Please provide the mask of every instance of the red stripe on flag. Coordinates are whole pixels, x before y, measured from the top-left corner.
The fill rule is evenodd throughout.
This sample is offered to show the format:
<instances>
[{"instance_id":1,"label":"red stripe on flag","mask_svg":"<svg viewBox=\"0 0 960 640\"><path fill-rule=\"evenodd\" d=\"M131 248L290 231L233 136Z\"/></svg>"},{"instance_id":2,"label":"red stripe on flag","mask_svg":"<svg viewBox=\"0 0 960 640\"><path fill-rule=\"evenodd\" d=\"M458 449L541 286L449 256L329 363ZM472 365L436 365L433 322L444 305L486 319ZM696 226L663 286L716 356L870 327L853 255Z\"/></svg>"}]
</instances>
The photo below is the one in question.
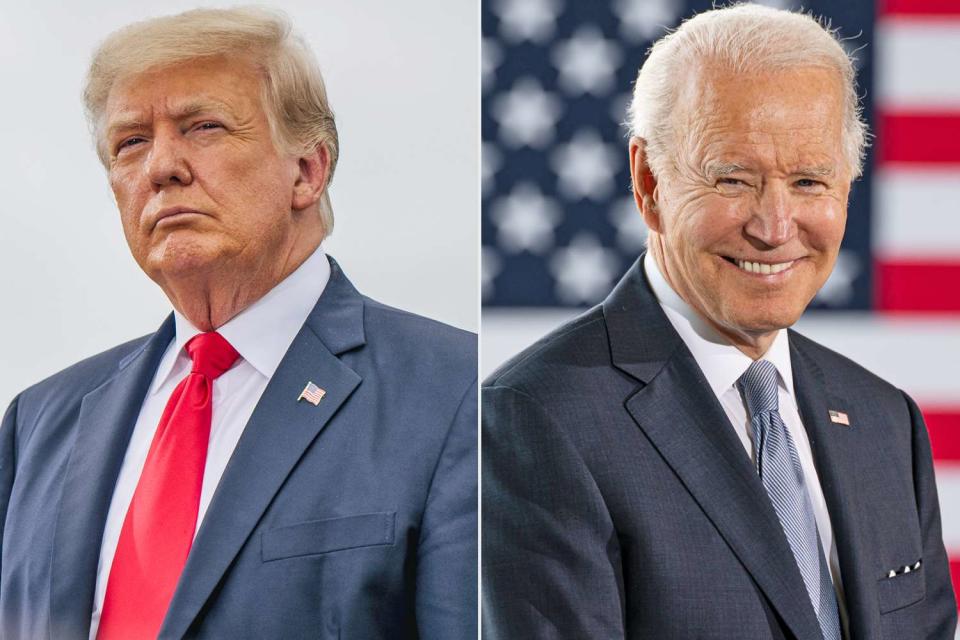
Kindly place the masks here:
<instances>
[{"instance_id":1,"label":"red stripe on flag","mask_svg":"<svg viewBox=\"0 0 960 640\"><path fill-rule=\"evenodd\" d=\"M879 163L960 163L960 145L956 144L960 137L960 112L881 112L877 115L877 143L876 158Z\"/></svg>"},{"instance_id":2,"label":"red stripe on flag","mask_svg":"<svg viewBox=\"0 0 960 640\"><path fill-rule=\"evenodd\" d=\"M956 0L877 0L877 13L884 15L922 15L945 16L960 16L960 7Z\"/></svg>"},{"instance_id":3,"label":"red stripe on flag","mask_svg":"<svg viewBox=\"0 0 960 640\"><path fill-rule=\"evenodd\" d=\"M874 278L875 307L879 310L898 312L960 312L960 262L881 261L875 263Z\"/></svg>"},{"instance_id":4,"label":"red stripe on flag","mask_svg":"<svg viewBox=\"0 0 960 640\"><path fill-rule=\"evenodd\" d=\"M923 407L922 410L929 434L933 456L938 461L960 461L960 408L939 408Z\"/></svg>"}]
</instances>

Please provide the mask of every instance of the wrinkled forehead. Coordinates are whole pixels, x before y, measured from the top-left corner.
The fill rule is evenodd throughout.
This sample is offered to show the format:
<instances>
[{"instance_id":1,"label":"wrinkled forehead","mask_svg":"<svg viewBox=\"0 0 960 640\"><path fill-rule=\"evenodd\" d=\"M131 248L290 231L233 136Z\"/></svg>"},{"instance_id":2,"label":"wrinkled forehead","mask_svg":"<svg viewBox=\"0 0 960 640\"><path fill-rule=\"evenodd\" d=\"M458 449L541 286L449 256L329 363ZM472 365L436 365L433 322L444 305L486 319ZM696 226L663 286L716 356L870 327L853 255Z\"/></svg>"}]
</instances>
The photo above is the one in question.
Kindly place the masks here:
<instances>
[{"instance_id":1,"label":"wrinkled forehead","mask_svg":"<svg viewBox=\"0 0 960 640\"><path fill-rule=\"evenodd\" d=\"M699 156L743 152L751 152L775 156L782 161L799 161L802 156L818 156L819 165L834 159L839 165L842 161L843 99L841 79L835 71L817 67L741 72L736 72L714 65L705 65L688 76L679 86L673 125L679 139L678 152Z\"/></svg>"},{"instance_id":2,"label":"wrinkled forehead","mask_svg":"<svg viewBox=\"0 0 960 640\"><path fill-rule=\"evenodd\" d=\"M244 58L227 60L224 56L177 61L126 74L113 83L106 101L105 116L107 126L112 129L119 121L141 120L151 117L158 109L174 118L189 116L202 111L220 111L237 118L241 113L261 109L260 76L258 68Z\"/></svg>"}]
</instances>

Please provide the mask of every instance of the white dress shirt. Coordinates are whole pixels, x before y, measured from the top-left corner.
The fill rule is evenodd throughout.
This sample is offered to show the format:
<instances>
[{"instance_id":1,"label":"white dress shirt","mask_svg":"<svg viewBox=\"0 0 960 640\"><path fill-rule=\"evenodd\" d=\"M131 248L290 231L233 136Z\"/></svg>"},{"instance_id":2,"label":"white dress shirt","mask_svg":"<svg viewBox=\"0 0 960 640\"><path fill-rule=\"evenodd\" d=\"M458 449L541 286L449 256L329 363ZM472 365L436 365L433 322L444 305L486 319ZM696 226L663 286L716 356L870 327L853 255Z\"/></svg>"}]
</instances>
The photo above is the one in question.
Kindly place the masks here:
<instances>
[{"instance_id":1,"label":"white dress shirt","mask_svg":"<svg viewBox=\"0 0 960 640\"><path fill-rule=\"evenodd\" d=\"M318 248L302 265L260 299L217 330L241 356L233 367L214 381L211 429L197 519L198 530L226 466L260 397L329 280L330 266L322 248ZM184 317L175 311L176 335L161 359L132 433L110 504L100 552L90 634L91 640L96 636L110 571L123 523L163 411L172 392L191 370L192 362L184 347L189 340L201 332Z\"/></svg>"},{"instance_id":2,"label":"white dress shirt","mask_svg":"<svg viewBox=\"0 0 960 640\"><path fill-rule=\"evenodd\" d=\"M709 325L674 291L661 272L655 260L649 254L644 257L643 267L654 294L670 322L694 357L755 467L756 455L747 408L736 383L753 362L751 358L732 345L730 341ZM815 465L807 433L801 421L795 396L787 330L781 328L763 358L774 364L778 372L778 392L779 412L795 444L813 508L820 540L827 557L831 575L837 594L842 626L848 628L836 547L829 515Z\"/></svg>"}]
</instances>

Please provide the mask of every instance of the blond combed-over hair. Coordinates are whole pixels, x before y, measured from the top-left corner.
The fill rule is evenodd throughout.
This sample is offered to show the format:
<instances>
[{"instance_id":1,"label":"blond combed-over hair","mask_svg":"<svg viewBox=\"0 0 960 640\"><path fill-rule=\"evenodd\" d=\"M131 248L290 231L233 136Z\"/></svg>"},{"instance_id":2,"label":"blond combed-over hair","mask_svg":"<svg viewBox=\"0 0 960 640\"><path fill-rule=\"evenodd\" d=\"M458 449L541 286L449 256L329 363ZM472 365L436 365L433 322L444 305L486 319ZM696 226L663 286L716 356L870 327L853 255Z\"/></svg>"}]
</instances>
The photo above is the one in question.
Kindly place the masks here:
<instances>
[{"instance_id":1,"label":"blond combed-over hair","mask_svg":"<svg viewBox=\"0 0 960 640\"><path fill-rule=\"evenodd\" d=\"M701 65L714 64L738 74L816 67L835 71L841 80L843 105L842 142L851 177L860 177L869 136L858 97L854 61L843 47L836 34L810 15L744 3L701 13L683 22L679 28L660 39L652 47L638 74L628 114L631 135L644 139L649 166L658 179L668 169L677 146L672 118L683 83Z\"/></svg>"},{"instance_id":2,"label":"blond combed-over hair","mask_svg":"<svg viewBox=\"0 0 960 640\"><path fill-rule=\"evenodd\" d=\"M239 7L228 9L198 9L130 24L112 33L95 52L87 76L83 94L85 109L101 162L108 167L109 155L104 138L106 104L112 87L119 81L146 71L204 58L222 57L249 61L261 74L262 101L274 142L281 151L297 155L308 153L320 146L326 149L329 160L328 186L339 156L338 134L318 64L306 42L292 30L289 18L281 12L257 7ZM326 190L321 199L319 208L325 234L329 235L333 227L333 210Z\"/></svg>"}]
</instances>

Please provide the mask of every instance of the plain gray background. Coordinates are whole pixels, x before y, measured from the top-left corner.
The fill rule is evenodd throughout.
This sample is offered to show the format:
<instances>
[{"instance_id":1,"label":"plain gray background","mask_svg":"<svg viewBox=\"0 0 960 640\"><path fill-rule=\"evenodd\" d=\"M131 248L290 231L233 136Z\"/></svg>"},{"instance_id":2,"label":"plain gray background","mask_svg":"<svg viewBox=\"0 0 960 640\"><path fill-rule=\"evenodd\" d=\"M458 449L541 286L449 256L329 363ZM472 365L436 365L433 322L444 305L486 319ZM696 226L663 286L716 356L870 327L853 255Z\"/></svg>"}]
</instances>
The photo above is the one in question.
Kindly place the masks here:
<instances>
[{"instance_id":1,"label":"plain gray background","mask_svg":"<svg viewBox=\"0 0 960 640\"><path fill-rule=\"evenodd\" d=\"M336 257L357 288L375 299L473 331L478 330L479 158L479 14L477 2L428 0L402 4L384 0L259 2L285 11L312 46L322 69L340 133L341 156L331 190L336 225L324 248ZM46 0L32 3L2 3L0 10L0 235L0 411L23 388L87 356L156 329L171 308L160 290L141 272L127 251L113 198L89 137L80 99L83 76L95 46L111 31L132 21L196 8L198 3L174 1L148 5L110 0L72 4ZM211 3L203 6L230 6L234 3Z\"/></svg>"}]
</instances>

